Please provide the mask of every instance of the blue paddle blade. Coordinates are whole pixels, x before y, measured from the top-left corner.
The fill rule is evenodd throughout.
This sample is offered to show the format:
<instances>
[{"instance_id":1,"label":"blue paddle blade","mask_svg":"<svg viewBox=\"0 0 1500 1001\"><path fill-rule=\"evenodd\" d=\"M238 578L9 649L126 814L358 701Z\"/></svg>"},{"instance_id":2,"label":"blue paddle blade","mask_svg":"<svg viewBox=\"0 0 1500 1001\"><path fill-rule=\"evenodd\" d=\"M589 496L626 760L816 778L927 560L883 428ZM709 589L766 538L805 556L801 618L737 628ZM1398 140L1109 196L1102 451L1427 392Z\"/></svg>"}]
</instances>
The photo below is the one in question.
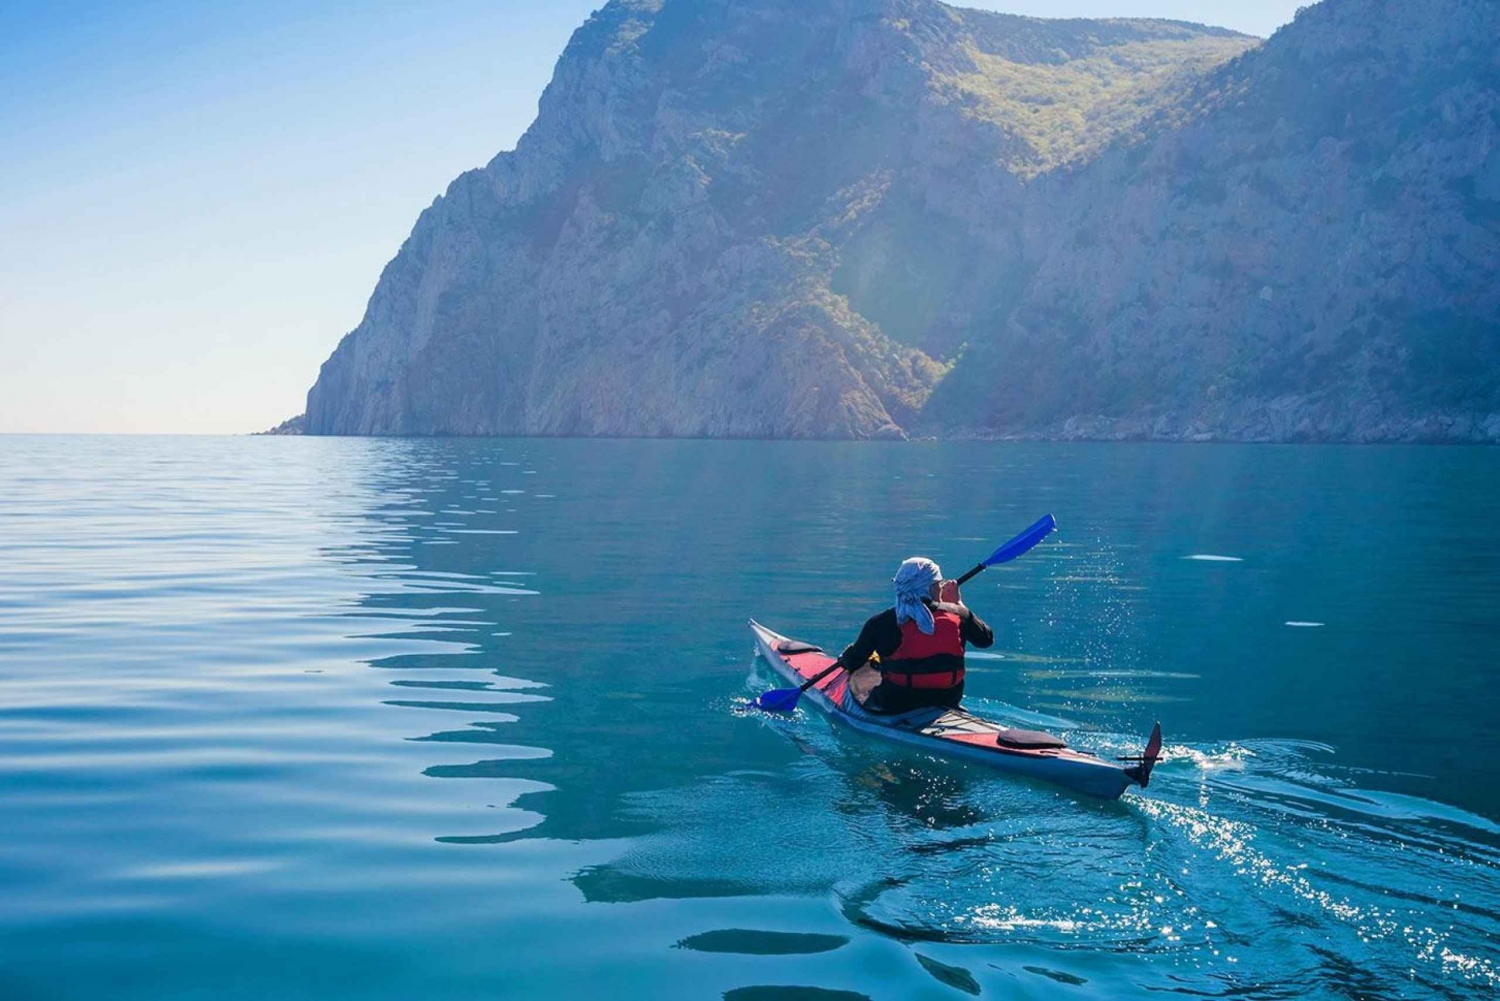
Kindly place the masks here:
<instances>
[{"instance_id":1,"label":"blue paddle blade","mask_svg":"<svg viewBox=\"0 0 1500 1001\"><path fill-rule=\"evenodd\" d=\"M764 711L779 712L790 712L795 709L802 693L798 688L771 690L764 692L753 701L753 706Z\"/></svg>"},{"instance_id":2,"label":"blue paddle blade","mask_svg":"<svg viewBox=\"0 0 1500 1001\"><path fill-rule=\"evenodd\" d=\"M983 566L992 566L1011 561L1031 550L1056 528L1056 518L1049 513L1023 532L999 547L987 558L983 561Z\"/></svg>"}]
</instances>

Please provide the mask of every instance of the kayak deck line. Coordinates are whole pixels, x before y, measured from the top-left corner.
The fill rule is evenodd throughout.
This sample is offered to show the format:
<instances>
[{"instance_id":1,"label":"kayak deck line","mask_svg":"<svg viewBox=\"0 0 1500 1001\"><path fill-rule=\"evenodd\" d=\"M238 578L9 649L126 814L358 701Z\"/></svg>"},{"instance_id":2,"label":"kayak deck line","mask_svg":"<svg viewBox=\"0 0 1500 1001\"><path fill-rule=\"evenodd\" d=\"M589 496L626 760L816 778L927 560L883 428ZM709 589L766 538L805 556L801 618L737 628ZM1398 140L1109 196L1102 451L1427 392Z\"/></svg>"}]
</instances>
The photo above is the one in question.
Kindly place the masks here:
<instances>
[{"instance_id":1,"label":"kayak deck line","mask_svg":"<svg viewBox=\"0 0 1500 1001\"><path fill-rule=\"evenodd\" d=\"M1160 749L1160 725L1156 727L1144 753L1129 767L1068 746L1063 739L1047 732L1008 728L962 709L924 708L897 715L874 714L864 710L849 692L849 673L841 668L822 678L804 693L819 709L841 723L868 734L938 754L1048 781L1097 797L1116 800L1130 785L1146 786ZM832 666L835 659L820 648L778 634L752 619L749 623L756 640L757 651L786 681L800 685Z\"/></svg>"}]
</instances>

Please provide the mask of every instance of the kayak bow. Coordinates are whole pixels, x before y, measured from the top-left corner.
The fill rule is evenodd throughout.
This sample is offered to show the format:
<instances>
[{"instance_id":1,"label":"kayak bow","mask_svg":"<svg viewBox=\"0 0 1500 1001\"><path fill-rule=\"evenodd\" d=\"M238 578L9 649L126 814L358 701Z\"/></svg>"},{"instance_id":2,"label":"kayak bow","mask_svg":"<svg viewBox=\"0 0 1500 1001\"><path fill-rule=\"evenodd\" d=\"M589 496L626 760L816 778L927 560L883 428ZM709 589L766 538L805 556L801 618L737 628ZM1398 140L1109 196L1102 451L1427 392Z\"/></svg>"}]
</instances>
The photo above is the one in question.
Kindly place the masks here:
<instances>
[{"instance_id":1,"label":"kayak bow","mask_svg":"<svg viewBox=\"0 0 1500 1001\"><path fill-rule=\"evenodd\" d=\"M1008 728L960 709L927 708L897 715L878 715L864 711L849 693L849 673L843 669L828 671L835 660L820 648L787 638L751 620L750 624L759 652L776 672L792 684L800 685L824 672L829 672L804 693L811 703L837 721L862 732L936 754L1052 782L1092 796L1115 800L1131 785L1147 786L1161 747L1160 723L1156 724L1143 754L1129 767L1068 747L1063 739L1044 732Z\"/></svg>"}]
</instances>

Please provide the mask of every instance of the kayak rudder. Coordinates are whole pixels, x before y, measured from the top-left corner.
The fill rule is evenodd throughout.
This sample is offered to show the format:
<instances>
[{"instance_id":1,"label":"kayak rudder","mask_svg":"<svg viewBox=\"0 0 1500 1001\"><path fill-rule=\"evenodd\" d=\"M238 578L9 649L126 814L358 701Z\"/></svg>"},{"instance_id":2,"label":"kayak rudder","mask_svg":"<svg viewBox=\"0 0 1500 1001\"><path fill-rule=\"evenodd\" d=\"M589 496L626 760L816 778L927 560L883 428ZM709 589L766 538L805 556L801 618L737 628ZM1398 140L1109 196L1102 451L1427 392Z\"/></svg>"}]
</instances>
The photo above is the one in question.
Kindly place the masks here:
<instances>
[{"instance_id":1,"label":"kayak rudder","mask_svg":"<svg viewBox=\"0 0 1500 1001\"><path fill-rule=\"evenodd\" d=\"M1136 762L1135 766L1124 769L1126 775L1137 783L1143 789L1148 786L1151 773L1160 757L1162 742L1161 724L1157 720L1141 756L1123 756L1119 760Z\"/></svg>"}]
</instances>

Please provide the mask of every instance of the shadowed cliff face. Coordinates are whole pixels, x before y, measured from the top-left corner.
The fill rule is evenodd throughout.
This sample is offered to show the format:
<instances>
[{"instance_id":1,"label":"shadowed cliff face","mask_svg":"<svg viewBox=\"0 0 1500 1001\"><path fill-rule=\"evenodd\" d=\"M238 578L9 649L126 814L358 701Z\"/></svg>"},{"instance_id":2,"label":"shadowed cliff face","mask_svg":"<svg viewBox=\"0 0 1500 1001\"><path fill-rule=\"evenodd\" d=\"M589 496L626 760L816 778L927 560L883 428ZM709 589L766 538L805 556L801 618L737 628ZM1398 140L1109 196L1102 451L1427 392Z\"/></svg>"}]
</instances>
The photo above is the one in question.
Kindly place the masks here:
<instances>
[{"instance_id":1,"label":"shadowed cliff face","mask_svg":"<svg viewBox=\"0 0 1500 1001\"><path fill-rule=\"evenodd\" d=\"M1136 140L1118 144L1081 169L1055 173L1030 207L1026 291L999 324L978 338L923 415L929 426L951 433L1017 433L1085 437L1236 438L1254 440L1500 440L1500 165L1500 4L1454 0L1414 5L1370 0L1332 0L1306 10L1264 46L1205 78ZM990 390L1018 371L1025 381L1000 394Z\"/></svg>"},{"instance_id":2,"label":"shadowed cliff face","mask_svg":"<svg viewBox=\"0 0 1500 1001\"><path fill-rule=\"evenodd\" d=\"M1457 418L1478 437L1494 400L1495 290L1481 273L1495 270L1495 23L1487 5L1451 0L1415 11L1366 0L1328 0L1261 48L1235 33L1160 21L1047 21L960 10L926 0L640 0L610 3L575 33L518 149L462 176L426 211L378 283L364 319L327 361L307 400L309 433L660 435L870 437L904 432L1314 436L1409 436L1415 421ZM1350 400L1376 400L1377 422L1266 423L1263 412L1321 406L1342 414ZM1455 345L1469 345L1486 359L1478 369L1453 364Z\"/></svg>"}]
</instances>

